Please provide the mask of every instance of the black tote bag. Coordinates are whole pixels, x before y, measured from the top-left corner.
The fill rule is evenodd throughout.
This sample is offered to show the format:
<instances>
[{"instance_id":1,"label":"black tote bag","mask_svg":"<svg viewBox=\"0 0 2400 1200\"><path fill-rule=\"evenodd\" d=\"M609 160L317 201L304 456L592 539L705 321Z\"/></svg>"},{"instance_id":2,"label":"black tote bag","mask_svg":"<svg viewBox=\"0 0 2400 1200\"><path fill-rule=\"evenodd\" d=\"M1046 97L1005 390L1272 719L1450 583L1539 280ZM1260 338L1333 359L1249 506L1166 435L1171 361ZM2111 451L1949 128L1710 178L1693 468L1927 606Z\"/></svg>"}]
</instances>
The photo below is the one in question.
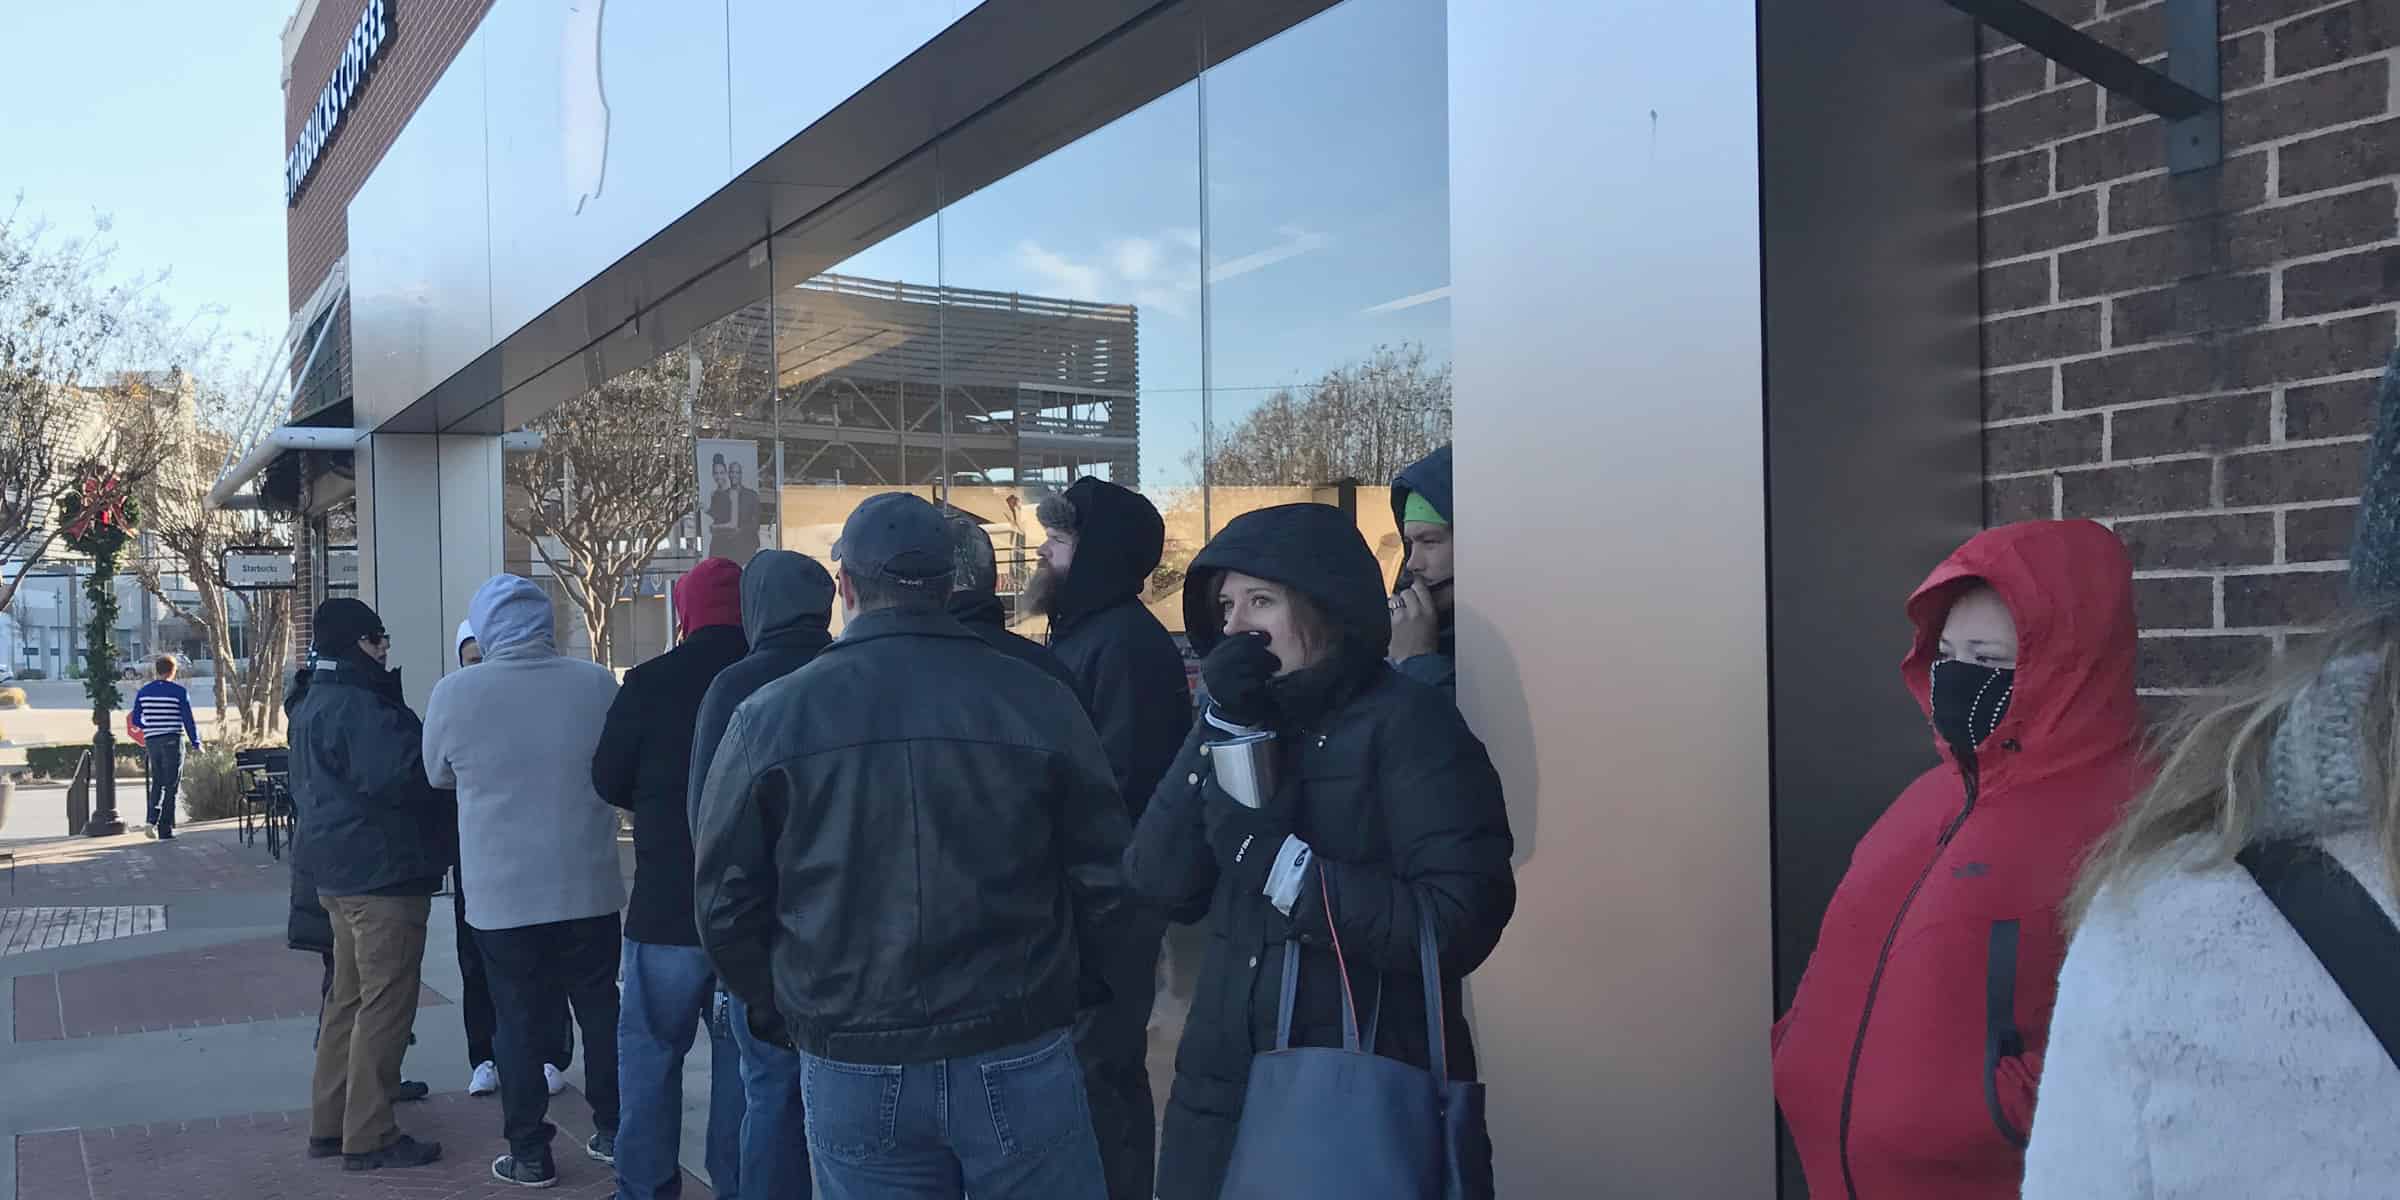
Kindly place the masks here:
<instances>
[{"instance_id":1,"label":"black tote bag","mask_svg":"<svg viewBox=\"0 0 2400 1200\"><path fill-rule=\"evenodd\" d=\"M1275 1050L1256 1055L1220 1200L1492 1200L1491 1147L1485 1123L1483 1084L1448 1079L1441 980L1431 915L1421 904L1418 938L1427 1017L1430 1070L1372 1054L1372 1038L1362 1047L1344 961L1343 1047L1292 1047L1290 1040L1299 969L1297 941L1285 945Z\"/></svg>"}]
</instances>

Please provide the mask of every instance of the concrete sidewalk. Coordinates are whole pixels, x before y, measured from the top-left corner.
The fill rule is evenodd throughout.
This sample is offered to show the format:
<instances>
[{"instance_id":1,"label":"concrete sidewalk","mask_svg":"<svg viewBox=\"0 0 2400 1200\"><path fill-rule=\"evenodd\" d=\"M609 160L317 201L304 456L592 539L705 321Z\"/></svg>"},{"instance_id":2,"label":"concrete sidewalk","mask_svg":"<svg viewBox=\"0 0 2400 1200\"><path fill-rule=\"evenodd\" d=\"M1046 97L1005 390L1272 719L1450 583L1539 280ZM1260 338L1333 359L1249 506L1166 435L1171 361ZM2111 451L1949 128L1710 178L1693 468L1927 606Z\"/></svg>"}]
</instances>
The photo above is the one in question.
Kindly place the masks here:
<instances>
[{"instance_id":1,"label":"concrete sidewalk","mask_svg":"<svg viewBox=\"0 0 2400 1200\"><path fill-rule=\"evenodd\" d=\"M0 860L0 1154L0 1200L133 1200L137 1197L479 1197L517 1194L488 1177L490 1160L504 1151L497 1099L464 1096L469 1071L456 999L461 994L448 901L437 897L426 949L423 996L405 1074L432 1084L434 1098L398 1110L404 1130L444 1142L444 1161L426 1169L348 1174L337 1161L304 1157L320 960L284 947L289 871L260 846L242 847L230 822L193 824L168 843L137 836L13 843L14 865ZM590 1131L580 1053L550 1117L561 1127L559 1196L612 1196L613 1175L573 1150ZM687 1063L684 1162L700 1165L707 1095L706 1053ZM709 1195L694 1178L684 1194Z\"/></svg>"}]
</instances>

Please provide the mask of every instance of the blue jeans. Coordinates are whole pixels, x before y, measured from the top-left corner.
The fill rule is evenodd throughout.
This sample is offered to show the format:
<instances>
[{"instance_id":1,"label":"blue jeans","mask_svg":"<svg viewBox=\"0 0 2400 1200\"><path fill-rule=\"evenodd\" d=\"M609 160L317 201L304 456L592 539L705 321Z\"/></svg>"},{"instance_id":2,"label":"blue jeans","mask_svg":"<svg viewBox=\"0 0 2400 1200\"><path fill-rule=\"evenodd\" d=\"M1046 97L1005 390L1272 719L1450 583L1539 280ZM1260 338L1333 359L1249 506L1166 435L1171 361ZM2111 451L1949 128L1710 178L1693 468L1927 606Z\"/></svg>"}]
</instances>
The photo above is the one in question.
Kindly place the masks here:
<instances>
[{"instance_id":1,"label":"blue jeans","mask_svg":"<svg viewBox=\"0 0 2400 1200\"><path fill-rule=\"evenodd\" d=\"M1070 1031L1063 1029L985 1054L906 1066L850 1064L803 1053L807 1136L825 1200L1067 1200L1107 1200L1107 1187L1083 1080Z\"/></svg>"},{"instance_id":2,"label":"blue jeans","mask_svg":"<svg viewBox=\"0 0 2400 1200\"><path fill-rule=\"evenodd\" d=\"M617 1036L620 1107L616 1146L618 1200L655 1200L680 1196L684 1061L703 1022L710 1028L710 1102L705 1163L717 1196L730 1200L738 1195L740 1131L743 1123L744 1101L735 1045L723 1023L713 1018L715 983L711 965L699 947L653 944L625 939L622 954L623 995Z\"/></svg>"},{"instance_id":3,"label":"blue jeans","mask_svg":"<svg viewBox=\"0 0 2400 1200\"><path fill-rule=\"evenodd\" d=\"M725 1024L731 1029L740 1055L740 1072L747 1106L741 1133L740 1170L743 1196L750 1200L809 1200L812 1195L810 1158L805 1138L802 1092L802 1062L796 1052L756 1040L750 1029L748 1009L738 998L721 993Z\"/></svg>"},{"instance_id":4,"label":"blue jeans","mask_svg":"<svg viewBox=\"0 0 2400 1200\"><path fill-rule=\"evenodd\" d=\"M148 822L161 834L172 833L175 822L179 779L183 756L183 745L180 736L161 736L149 741L145 747L145 763L147 775L146 793Z\"/></svg>"}]
</instances>

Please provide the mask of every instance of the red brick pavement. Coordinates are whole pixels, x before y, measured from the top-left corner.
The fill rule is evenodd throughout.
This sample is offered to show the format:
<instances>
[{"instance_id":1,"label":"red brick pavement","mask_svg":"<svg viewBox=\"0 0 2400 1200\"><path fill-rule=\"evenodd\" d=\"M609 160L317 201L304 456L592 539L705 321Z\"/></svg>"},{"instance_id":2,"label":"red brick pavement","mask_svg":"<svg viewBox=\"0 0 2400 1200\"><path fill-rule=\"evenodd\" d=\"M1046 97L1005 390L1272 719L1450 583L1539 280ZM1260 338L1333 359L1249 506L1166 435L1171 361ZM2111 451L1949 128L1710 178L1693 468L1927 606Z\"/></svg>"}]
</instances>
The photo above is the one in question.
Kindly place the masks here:
<instances>
[{"instance_id":1,"label":"red brick pavement","mask_svg":"<svg viewBox=\"0 0 2400 1200\"><path fill-rule=\"evenodd\" d=\"M14 846L15 862L7 884L0 884L0 903L19 906L70 903L137 903L176 893L273 891L289 888L289 865L268 855L263 841L247 847L239 842L233 822L207 822L178 830L175 839L160 842L138 834L96 839L72 838Z\"/></svg>"},{"instance_id":2,"label":"red brick pavement","mask_svg":"<svg viewBox=\"0 0 2400 1200\"><path fill-rule=\"evenodd\" d=\"M318 956L289 950L280 938L271 937L15 978L15 1040L23 1042L315 1016L321 1003L322 961ZM419 1006L446 1004L445 998L421 988Z\"/></svg>"},{"instance_id":3,"label":"red brick pavement","mask_svg":"<svg viewBox=\"0 0 2400 1200\"><path fill-rule=\"evenodd\" d=\"M306 1159L307 1113L292 1112L21 1135L17 1139L19 1195L25 1200L220 1200L493 1200L525 1194L490 1177L492 1159L504 1151L497 1100L450 1093L398 1109L402 1128L419 1139L441 1141L445 1158L425 1168L349 1173L337 1159ZM561 1180L550 1196L600 1198L614 1195L613 1172L580 1152L591 1131L588 1104L572 1088L552 1101L551 1118L561 1129L554 1147ZM713 1193L687 1174L683 1195L707 1200Z\"/></svg>"}]
</instances>

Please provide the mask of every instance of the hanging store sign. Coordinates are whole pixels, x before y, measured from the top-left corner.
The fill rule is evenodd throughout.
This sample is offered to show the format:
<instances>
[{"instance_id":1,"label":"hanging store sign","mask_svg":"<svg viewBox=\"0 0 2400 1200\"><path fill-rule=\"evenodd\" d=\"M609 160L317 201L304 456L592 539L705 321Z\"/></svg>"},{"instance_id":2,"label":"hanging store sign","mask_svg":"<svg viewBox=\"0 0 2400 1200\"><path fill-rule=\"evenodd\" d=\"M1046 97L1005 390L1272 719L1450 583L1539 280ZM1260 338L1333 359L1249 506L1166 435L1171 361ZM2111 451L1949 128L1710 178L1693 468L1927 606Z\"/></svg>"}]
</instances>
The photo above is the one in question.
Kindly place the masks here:
<instances>
[{"instance_id":1,"label":"hanging store sign","mask_svg":"<svg viewBox=\"0 0 2400 1200\"><path fill-rule=\"evenodd\" d=\"M389 0L369 0L347 43L331 77L319 95L287 157L285 173L287 205L295 204L325 148L339 128L353 98L363 84L390 36Z\"/></svg>"},{"instance_id":2,"label":"hanging store sign","mask_svg":"<svg viewBox=\"0 0 2400 1200\"><path fill-rule=\"evenodd\" d=\"M296 575L293 553L290 548L244 546L227 548L223 558L224 575L230 587L237 590L263 590L295 587Z\"/></svg>"}]
</instances>

